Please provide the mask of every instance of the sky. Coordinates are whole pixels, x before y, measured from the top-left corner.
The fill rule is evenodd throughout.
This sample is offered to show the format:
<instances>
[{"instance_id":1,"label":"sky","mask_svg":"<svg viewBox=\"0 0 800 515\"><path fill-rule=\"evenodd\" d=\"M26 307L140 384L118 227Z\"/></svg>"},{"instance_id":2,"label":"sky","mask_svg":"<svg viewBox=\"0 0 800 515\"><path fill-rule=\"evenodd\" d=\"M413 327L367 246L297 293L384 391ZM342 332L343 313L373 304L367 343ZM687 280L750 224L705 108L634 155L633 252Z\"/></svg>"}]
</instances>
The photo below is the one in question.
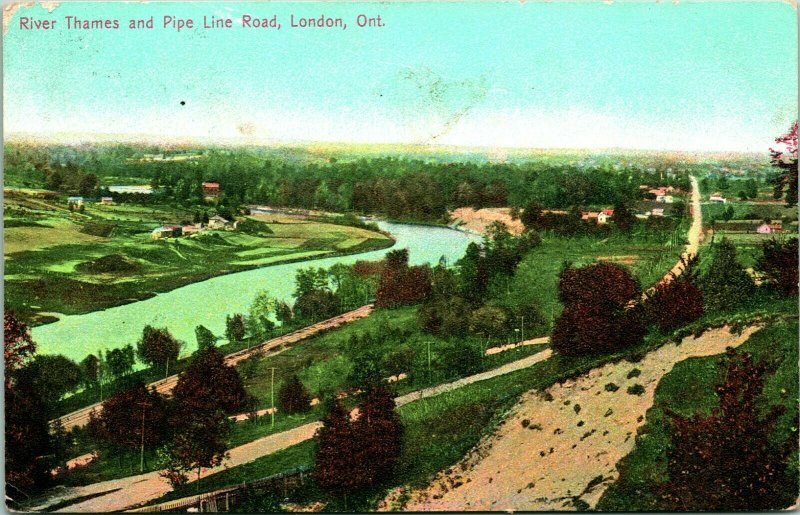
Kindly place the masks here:
<instances>
[{"instance_id":1,"label":"sky","mask_svg":"<svg viewBox=\"0 0 800 515\"><path fill-rule=\"evenodd\" d=\"M51 12L39 5L20 9L10 21L4 40L4 129L7 134L141 134L164 138L186 137L245 143L336 142L438 144L481 147L658 149L663 150L765 152L776 136L785 131L797 116L797 29L795 8L783 3L354 3L205 3L63 3ZM320 16L343 17L347 29L291 29L290 18ZM120 30L67 30L65 16L85 19L117 18ZM281 29L245 29L238 26L242 15L279 18ZM19 16L58 21L53 30L20 30ZM179 31L160 28L163 15L194 19L195 28ZM232 18L232 29L202 29L203 15ZM381 16L384 28L357 28L357 15ZM152 17L155 30L129 30L129 19Z\"/></svg>"}]
</instances>

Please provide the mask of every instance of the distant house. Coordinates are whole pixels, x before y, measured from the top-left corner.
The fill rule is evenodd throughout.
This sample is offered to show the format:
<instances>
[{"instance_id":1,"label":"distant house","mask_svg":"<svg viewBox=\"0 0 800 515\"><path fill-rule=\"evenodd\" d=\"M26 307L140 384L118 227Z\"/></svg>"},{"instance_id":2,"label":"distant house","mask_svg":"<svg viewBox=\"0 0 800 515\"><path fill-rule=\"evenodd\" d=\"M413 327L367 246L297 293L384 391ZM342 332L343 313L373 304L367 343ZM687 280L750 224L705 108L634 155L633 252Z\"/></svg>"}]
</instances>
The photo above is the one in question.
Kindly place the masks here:
<instances>
[{"instance_id":1,"label":"distant house","mask_svg":"<svg viewBox=\"0 0 800 515\"><path fill-rule=\"evenodd\" d=\"M208 225L209 229L224 229L229 227L233 227L232 223L226 219L218 215L209 218Z\"/></svg>"},{"instance_id":2,"label":"distant house","mask_svg":"<svg viewBox=\"0 0 800 515\"><path fill-rule=\"evenodd\" d=\"M199 233L205 231L205 228L200 224L190 224L182 226L182 235L189 235Z\"/></svg>"},{"instance_id":3,"label":"distant house","mask_svg":"<svg viewBox=\"0 0 800 515\"><path fill-rule=\"evenodd\" d=\"M770 224L765 223L760 225L759 225L755 231L759 234L772 234L773 230Z\"/></svg>"},{"instance_id":4,"label":"distant house","mask_svg":"<svg viewBox=\"0 0 800 515\"><path fill-rule=\"evenodd\" d=\"M581 212L581 219L584 221L592 221L597 222L598 216L601 214L598 212Z\"/></svg>"},{"instance_id":5,"label":"distant house","mask_svg":"<svg viewBox=\"0 0 800 515\"><path fill-rule=\"evenodd\" d=\"M710 202L715 203L720 203L724 204L728 202L727 201L721 194L722 193L713 193L709 198Z\"/></svg>"},{"instance_id":6,"label":"distant house","mask_svg":"<svg viewBox=\"0 0 800 515\"><path fill-rule=\"evenodd\" d=\"M203 194L205 198L215 198L219 196L220 190L220 184L217 182L203 182L202 185L203 190Z\"/></svg>"},{"instance_id":7,"label":"distant house","mask_svg":"<svg viewBox=\"0 0 800 515\"><path fill-rule=\"evenodd\" d=\"M153 230L151 234L153 240L166 238L177 237L181 236L182 232L182 228L177 226L169 225L164 225Z\"/></svg>"},{"instance_id":8,"label":"distant house","mask_svg":"<svg viewBox=\"0 0 800 515\"><path fill-rule=\"evenodd\" d=\"M604 224L608 223L609 219L613 217L614 211L613 209L604 209L598 214L597 219L597 223L600 224Z\"/></svg>"},{"instance_id":9,"label":"distant house","mask_svg":"<svg viewBox=\"0 0 800 515\"><path fill-rule=\"evenodd\" d=\"M84 198L81 196L70 196L67 200L68 205L76 207L80 207L80 206L84 205Z\"/></svg>"},{"instance_id":10,"label":"distant house","mask_svg":"<svg viewBox=\"0 0 800 515\"><path fill-rule=\"evenodd\" d=\"M656 198L656 202L663 203L673 203L674 199L672 195L658 195Z\"/></svg>"},{"instance_id":11,"label":"distant house","mask_svg":"<svg viewBox=\"0 0 800 515\"><path fill-rule=\"evenodd\" d=\"M101 197L100 202L101 205L113 205L113 197Z\"/></svg>"},{"instance_id":12,"label":"distant house","mask_svg":"<svg viewBox=\"0 0 800 515\"><path fill-rule=\"evenodd\" d=\"M664 208L655 208L651 210L651 215L655 217L663 217L664 215Z\"/></svg>"}]
</instances>

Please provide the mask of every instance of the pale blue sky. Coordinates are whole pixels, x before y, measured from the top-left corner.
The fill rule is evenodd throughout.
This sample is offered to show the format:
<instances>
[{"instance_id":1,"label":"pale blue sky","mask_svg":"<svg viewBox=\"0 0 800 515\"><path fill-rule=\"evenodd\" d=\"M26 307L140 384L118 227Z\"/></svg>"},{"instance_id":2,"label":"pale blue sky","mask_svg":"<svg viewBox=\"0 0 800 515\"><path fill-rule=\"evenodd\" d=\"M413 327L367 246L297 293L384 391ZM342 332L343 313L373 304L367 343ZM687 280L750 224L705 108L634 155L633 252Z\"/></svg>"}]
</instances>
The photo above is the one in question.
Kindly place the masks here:
<instances>
[{"instance_id":1,"label":"pale blue sky","mask_svg":"<svg viewBox=\"0 0 800 515\"><path fill-rule=\"evenodd\" d=\"M795 119L797 110L797 54L796 11L784 3L583 4L579 3L432 4L210 3L74 3L61 5L51 13L41 7L23 8L15 15L4 38L5 124L6 132L65 133L115 133L202 137L248 141L323 141L401 143L437 143L474 146L626 148L763 151ZM128 30L130 18L155 16L156 25L167 14L190 18L200 25L204 14L240 18L245 12L257 17L279 15L281 31L234 28L226 30ZM347 30L290 29L288 17L323 15L344 17ZM63 19L68 15L89 18L118 18L123 26L117 31L66 30ZM20 31L18 16L58 20L56 31ZM383 29L357 29L357 14L381 15L386 25Z\"/></svg>"}]
</instances>

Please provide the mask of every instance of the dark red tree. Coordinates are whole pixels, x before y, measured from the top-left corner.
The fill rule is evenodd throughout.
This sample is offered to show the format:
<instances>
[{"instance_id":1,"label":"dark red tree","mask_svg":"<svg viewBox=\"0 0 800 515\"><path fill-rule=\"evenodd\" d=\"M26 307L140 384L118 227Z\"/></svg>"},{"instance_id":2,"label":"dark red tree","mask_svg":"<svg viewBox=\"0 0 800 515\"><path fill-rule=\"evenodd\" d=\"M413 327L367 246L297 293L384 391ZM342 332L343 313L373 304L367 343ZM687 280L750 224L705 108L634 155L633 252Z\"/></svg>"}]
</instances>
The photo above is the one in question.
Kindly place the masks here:
<instances>
[{"instance_id":1,"label":"dark red tree","mask_svg":"<svg viewBox=\"0 0 800 515\"><path fill-rule=\"evenodd\" d=\"M777 199L785 197L787 205L796 205L798 197L798 124L796 121L788 132L775 139L777 145L769 150L771 158L772 165L779 169L779 173L774 179L774 197Z\"/></svg>"},{"instance_id":2,"label":"dark red tree","mask_svg":"<svg viewBox=\"0 0 800 515\"><path fill-rule=\"evenodd\" d=\"M343 495L360 487L363 480L358 470L355 454L356 450L350 418L348 413L338 400L334 400L329 407L323 420L323 426L317 430L315 437L317 448L315 456L315 464L312 475L317 485L322 489L336 495Z\"/></svg>"},{"instance_id":3,"label":"dark red tree","mask_svg":"<svg viewBox=\"0 0 800 515\"><path fill-rule=\"evenodd\" d=\"M290 414L305 412L309 411L311 407L310 404L311 399L308 391L297 376L293 375L283 386L279 393L279 404L281 411Z\"/></svg>"},{"instance_id":4,"label":"dark red tree","mask_svg":"<svg viewBox=\"0 0 800 515\"><path fill-rule=\"evenodd\" d=\"M356 449L363 486L371 486L385 484L396 475L397 465L402 449L404 429L399 416L395 410L395 402L391 391L381 384L373 384L368 390L363 401L359 406L359 416L353 424L353 430L356 443Z\"/></svg>"},{"instance_id":5,"label":"dark red tree","mask_svg":"<svg viewBox=\"0 0 800 515\"><path fill-rule=\"evenodd\" d=\"M662 283L657 286L654 294L648 299L647 304L649 319L662 331L674 330L700 318L704 312L703 292L690 279L679 278L666 283Z\"/></svg>"},{"instance_id":6,"label":"dark red tree","mask_svg":"<svg viewBox=\"0 0 800 515\"><path fill-rule=\"evenodd\" d=\"M772 239L764 242L762 249L763 253L757 263L756 268L764 274L767 283L783 295L789 297L798 295L798 238L792 238L785 242Z\"/></svg>"},{"instance_id":7,"label":"dark red tree","mask_svg":"<svg viewBox=\"0 0 800 515\"><path fill-rule=\"evenodd\" d=\"M5 385L8 389L13 381L13 376L15 371L20 369L31 361L36 350L36 343L31 339L29 328L16 317L14 313L7 310L4 314L4 343Z\"/></svg>"},{"instance_id":8,"label":"dark red tree","mask_svg":"<svg viewBox=\"0 0 800 515\"><path fill-rule=\"evenodd\" d=\"M627 269L615 263L601 262L578 268L569 266L562 270L559 280L559 299L566 305L581 303L589 304L607 309L618 309L624 306L641 295L641 288L637 279L633 277Z\"/></svg>"},{"instance_id":9,"label":"dark red tree","mask_svg":"<svg viewBox=\"0 0 800 515\"><path fill-rule=\"evenodd\" d=\"M720 402L709 415L697 414L689 418L672 412L669 430L671 444L667 452L669 481L660 488L666 505L662 508L669 511L760 511L787 508L795 499L798 485L792 481L787 469L790 456L796 460L796 437L791 437L788 445L776 446L771 444L770 437L784 408L776 405L765 413L759 407L758 399L762 394L767 368L762 364L754 364L750 354L739 355L730 348L726 355L727 367L725 381L715 389Z\"/></svg>"},{"instance_id":10,"label":"dark red tree","mask_svg":"<svg viewBox=\"0 0 800 515\"><path fill-rule=\"evenodd\" d=\"M173 337L166 328L156 328L146 325L143 330L143 334L137 344L137 354L143 362L153 366L164 366L166 376L171 361L174 365L183 343Z\"/></svg>"},{"instance_id":11,"label":"dark red tree","mask_svg":"<svg viewBox=\"0 0 800 515\"><path fill-rule=\"evenodd\" d=\"M376 294L376 305L380 307L395 307L412 304L422 301L430 294L431 288L432 274L429 266L422 266L408 267L409 256L407 248L387 253L384 267L380 276Z\"/></svg>"}]
</instances>

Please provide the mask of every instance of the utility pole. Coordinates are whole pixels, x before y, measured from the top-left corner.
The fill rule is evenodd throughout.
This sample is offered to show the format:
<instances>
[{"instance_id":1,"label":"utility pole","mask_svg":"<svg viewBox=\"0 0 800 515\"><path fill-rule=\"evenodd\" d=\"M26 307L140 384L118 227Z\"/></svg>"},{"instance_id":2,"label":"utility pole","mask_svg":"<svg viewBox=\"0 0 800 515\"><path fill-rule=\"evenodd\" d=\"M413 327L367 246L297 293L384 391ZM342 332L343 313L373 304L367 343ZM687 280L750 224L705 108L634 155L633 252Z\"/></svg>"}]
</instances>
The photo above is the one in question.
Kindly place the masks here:
<instances>
[{"instance_id":1,"label":"utility pole","mask_svg":"<svg viewBox=\"0 0 800 515\"><path fill-rule=\"evenodd\" d=\"M524 316L521 316L521 336L523 342L525 340L524 331Z\"/></svg>"},{"instance_id":2,"label":"utility pole","mask_svg":"<svg viewBox=\"0 0 800 515\"><path fill-rule=\"evenodd\" d=\"M430 346L431 342L427 340L427 346L428 370L428 374L429 384L431 381L431 350Z\"/></svg>"},{"instance_id":3,"label":"utility pole","mask_svg":"<svg viewBox=\"0 0 800 515\"><path fill-rule=\"evenodd\" d=\"M169 357L168 355L166 362L165 379L168 377L169 365Z\"/></svg>"},{"instance_id":4,"label":"utility pole","mask_svg":"<svg viewBox=\"0 0 800 515\"><path fill-rule=\"evenodd\" d=\"M144 468L144 452L145 418L146 404L144 403L141 405L142 409L142 418L141 439L140 462L140 472L143 472Z\"/></svg>"},{"instance_id":5,"label":"utility pole","mask_svg":"<svg viewBox=\"0 0 800 515\"><path fill-rule=\"evenodd\" d=\"M274 391L274 377L275 367L270 367L271 373L271 428L274 428L275 418L275 414Z\"/></svg>"}]
</instances>

